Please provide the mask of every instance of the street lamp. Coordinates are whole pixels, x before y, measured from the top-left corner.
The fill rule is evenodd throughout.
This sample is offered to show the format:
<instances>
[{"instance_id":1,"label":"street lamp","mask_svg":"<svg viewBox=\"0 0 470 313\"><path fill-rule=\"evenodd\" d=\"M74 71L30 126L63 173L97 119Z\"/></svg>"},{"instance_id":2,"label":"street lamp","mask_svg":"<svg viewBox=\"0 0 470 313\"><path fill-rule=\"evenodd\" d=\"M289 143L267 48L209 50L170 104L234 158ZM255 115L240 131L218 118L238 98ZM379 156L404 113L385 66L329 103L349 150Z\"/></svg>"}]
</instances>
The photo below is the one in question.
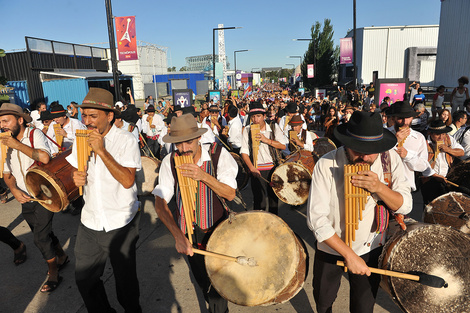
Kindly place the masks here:
<instances>
[{"instance_id":1,"label":"street lamp","mask_svg":"<svg viewBox=\"0 0 470 313\"><path fill-rule=\"evenodd\" d=\"M238 89L237 80L237 72L236 53L242 52L246 52L251 50L245 49L243 50L238 50L234 51L234 60L235 76L235 85Z\"/></svg>"},{"instance_id":2,"label":"street lamp","mask_svg":"<svg viewBox=\"0 0 470 313\"><path fill-rule=\"evenodd\" d=\"M213 28L213 51L212 55L213 71L213 86L215 90L215 42L215 31L218 30L236 29L239 29L243 27L223 27L221 28Z\"/></svg>"},{"instance_id":3,"label":"street lamp","mask_svg":"<svg viewBox=\"0 0 470 313\"><path fill-rule=\"evenodd\" d=\"M313 45L314 64L314 77L316 77L316 66L317 68L316 59L316 51L315 42L313 38L312 39L302 38L300 39L291 39L294 41L309 41L309 42L313 41L314 44Z\"/></svg>"}]
</instances>

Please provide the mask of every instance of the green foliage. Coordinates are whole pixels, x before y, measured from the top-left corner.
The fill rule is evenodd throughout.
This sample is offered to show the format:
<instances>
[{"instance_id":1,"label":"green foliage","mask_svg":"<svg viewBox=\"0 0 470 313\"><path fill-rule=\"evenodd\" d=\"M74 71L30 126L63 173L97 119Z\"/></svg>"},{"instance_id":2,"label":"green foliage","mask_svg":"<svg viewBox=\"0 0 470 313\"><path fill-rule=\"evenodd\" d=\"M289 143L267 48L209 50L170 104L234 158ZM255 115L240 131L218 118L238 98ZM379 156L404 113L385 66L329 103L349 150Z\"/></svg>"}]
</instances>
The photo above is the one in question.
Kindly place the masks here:
<instances>
[{"instance_id":1,"label":"green foliage","mask_svg":"<svg viewBox=\"0 0 470 313\"><path fill-rule=\"evenodd\" d=\"M174 66L172 67L168 67L167 70L169 72L176 72L176 67Z\"/></svg>"},{"instance_id":2,"label":"green foliage","mask_svg":"<svg viewBox=\"0 0 470 313\"><path fill-rule=\"evenodd\" d=\"M1 49L0 50L0 57L5 57L6 55L5 50Z\"/></svg>"},{"instance_id":3,"label":"green foliage","mask_svg":"<svg viewBox=\"0 0 470 313\"><path fill-rule=\"evenodd\" d=\"M179 71L188 71L188 68L185 66L184 66L180 68Z\"/></svg>"},{"instance_id":4,"label":"green foliage","mask_svg":"<svg viewBox=\"0 0 470 313\"><path fill-rule=\"evenodd\" d=\"M334 33L333 27L330 19L324 19L323 29L320 22L316 21L311 28L311 36L312 40L309 44L308 50L305 52L301 68L304 84L308 89L313 89L314 87L321 86L331 85L337 73L339 57L339 47L334 45L333 37ZM309 79L307 75L307 64L314 64L315 70L315 77Z\"/></svg>"}]
</instances>

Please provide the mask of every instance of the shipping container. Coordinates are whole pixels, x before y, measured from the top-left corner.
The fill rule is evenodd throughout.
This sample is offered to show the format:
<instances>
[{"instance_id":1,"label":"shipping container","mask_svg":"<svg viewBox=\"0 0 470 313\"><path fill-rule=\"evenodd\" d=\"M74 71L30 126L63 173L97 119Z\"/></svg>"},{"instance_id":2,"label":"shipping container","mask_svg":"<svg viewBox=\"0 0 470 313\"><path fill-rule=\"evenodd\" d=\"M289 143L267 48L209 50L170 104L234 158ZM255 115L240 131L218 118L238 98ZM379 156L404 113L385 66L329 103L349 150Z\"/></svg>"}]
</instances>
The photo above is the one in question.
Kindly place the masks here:
<instances>
[{"instance_id":1,"label":"shipping container","mask_svg":"<svg viewBox=\"0 0 470 313\"><path fill-rule=\"evenodd\" d=\"M8 81L7 86L13 88L13 89L15 96L15 103L23 108L29 108L29 99L27 81L23 80L24 81Z\"/></svg>"}]
</instances>

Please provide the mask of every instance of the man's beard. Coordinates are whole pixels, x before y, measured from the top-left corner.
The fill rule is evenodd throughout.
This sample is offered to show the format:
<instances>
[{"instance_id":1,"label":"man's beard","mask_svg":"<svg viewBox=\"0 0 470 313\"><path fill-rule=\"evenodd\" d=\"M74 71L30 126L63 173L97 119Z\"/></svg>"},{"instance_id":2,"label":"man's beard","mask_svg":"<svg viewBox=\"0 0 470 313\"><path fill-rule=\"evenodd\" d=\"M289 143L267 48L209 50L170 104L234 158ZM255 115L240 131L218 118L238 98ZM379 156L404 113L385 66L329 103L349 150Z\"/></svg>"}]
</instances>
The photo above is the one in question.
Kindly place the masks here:
<instances>
[{"instance_id":1,"label":"man's beard","mask_svg":"<svg viewBox=\"0 0 470 313\"><path fill-rule=\"evenodd\" d=\"M17 122L15 126L13 128L9 129L3 129L3 131L11 131L13 137L17 137L19 135L21 128L19 123Z\"/></svg>"},{"instance_id":2,"label":"man's beard","mask_svg":"<svg viewBox=\"0 0 470 313\"><path fill-rule=\"evenodd\" d=\"M346 156L348 160L349 164L359 164L363 163L367 164L372 165L373 162L371 163L364 160L360 157L357 157L356 160L353 160L351 155L349 153L348 149L345 149Z\"/></svg>"}]
</instances>

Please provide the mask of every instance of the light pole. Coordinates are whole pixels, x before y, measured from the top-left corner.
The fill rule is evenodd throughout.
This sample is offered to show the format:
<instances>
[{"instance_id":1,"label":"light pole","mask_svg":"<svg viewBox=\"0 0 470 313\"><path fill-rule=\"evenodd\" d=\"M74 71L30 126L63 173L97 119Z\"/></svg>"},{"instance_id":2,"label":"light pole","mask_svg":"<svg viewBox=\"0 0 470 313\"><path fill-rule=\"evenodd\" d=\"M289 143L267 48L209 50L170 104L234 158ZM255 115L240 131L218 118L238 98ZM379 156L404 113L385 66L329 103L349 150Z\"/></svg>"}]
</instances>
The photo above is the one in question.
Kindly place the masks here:
<instances>
[{"instance_id":1,"label":"light pole","mask_svg":"<svg viewBox=\"0 0 470 313\"><path fill-rule=\"evenodd\" d=\"M213 71L213 87L215 90L215 42L215 31L218 30L236 29L239 29L243 27L223 27L221 28L213 28L213 41L212 39L213 47L212 59Z\"/></svg>"},{"instance_id":2,"label":"light pole","mask_svg":"<svg viewBox=\"0 0 470 313\"><path fill-rule=\"evenodd\" d=\"M108 34L109 42L111 57L111 62L114 84L114 91L115 101L120 101L121 98L120 93L120 85L118 72L117 65L117 59L115 42L114 29L114 18L112 12L112 7L111 0L105 0L106 13L107 17Z\"/></svg>"},{"instance_id":3,"label":"light pole","mask_svg":"<svg viewBox=\"0 0 470 313\"><path fill-rule=\"evenodd\" d=\"M313 41L313 47L314 63L314 77L316 77L316 66L317 68L316 59L316 51L315 42L313 38L311 39L303 38L299 38L301 39L291 39L294 41L309 41L309 42Z\"/></svg>"},{"instance_id":4,"label":"light pole","mask_svg":"<svg viewBox=\"0 0 470 313\"><path fill-rule=\"evenodd\" d=\"M237 89L238 87L237 80L236 75L237 77L237 72L236 53L242 52L246 52L251 50L245 49L243 50L238 50L234 51L234 60L235 76L235 85Z\"/></svg>"}]
</instances>

